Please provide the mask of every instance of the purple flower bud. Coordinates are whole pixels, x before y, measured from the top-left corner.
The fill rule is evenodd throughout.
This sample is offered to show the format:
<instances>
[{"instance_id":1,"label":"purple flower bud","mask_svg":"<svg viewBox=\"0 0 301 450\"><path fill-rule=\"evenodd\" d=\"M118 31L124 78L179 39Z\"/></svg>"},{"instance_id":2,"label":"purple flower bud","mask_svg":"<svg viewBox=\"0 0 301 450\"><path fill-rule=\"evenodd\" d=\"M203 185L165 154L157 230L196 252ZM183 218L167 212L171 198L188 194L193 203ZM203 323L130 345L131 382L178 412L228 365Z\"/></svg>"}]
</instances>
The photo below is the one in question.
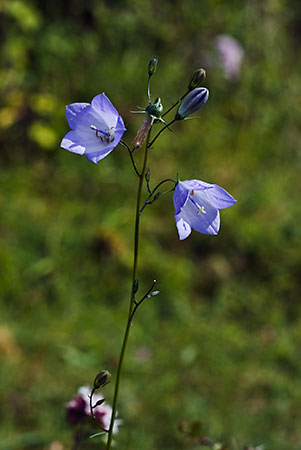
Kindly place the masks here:
<instances>
[{"instance_id":1,"label":"purple flower bud","mask_svg":"<svg viewBox=\"0 0 301 450\"><path fill-rule=\"evenodd\" d=\"M181 120L185 118L189 115L192 114L202 107L207 101L209 96L209 92L208 89L201 87L203 88L197 88L190 92L186 97L183 102L180 106L176 114L175 119L177 120Z\"/></svg>"}]
</instances>

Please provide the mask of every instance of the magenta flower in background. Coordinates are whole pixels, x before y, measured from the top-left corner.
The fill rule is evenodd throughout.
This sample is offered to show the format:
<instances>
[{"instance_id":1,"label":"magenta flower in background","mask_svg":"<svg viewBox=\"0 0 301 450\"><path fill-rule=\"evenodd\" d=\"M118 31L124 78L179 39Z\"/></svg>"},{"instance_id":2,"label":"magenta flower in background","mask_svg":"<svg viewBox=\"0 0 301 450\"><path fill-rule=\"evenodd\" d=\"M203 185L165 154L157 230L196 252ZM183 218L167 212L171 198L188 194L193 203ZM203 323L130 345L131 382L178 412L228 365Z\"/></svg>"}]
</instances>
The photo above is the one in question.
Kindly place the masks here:
<instances>
[{"instance_id":1,"label":"magenta flower in background","mask_svg":"<svg viewBox=\"0 0 301 450\"><path fill-rule=\"evenodd\" d=\"M176 224L180 240L187 238L190 234L192 228L201 233L215 235L219 232L220 220L219 209L227 208L233 205L237 201L226 191L217 185L197 180L186 180L177 184L175 190L173 199L175 208L175 216Z\"/></svg>"},{"instance_id":2,"label":"magenta flower in background","mask_svg":"<svg viewBox=\"0 0 301 450\"><path fill-rule=\"evenodd\" d=\"M224 34L219 36L215 39L215 45L218 55L219 62L223 69L225 77L229 79L237 79L240 73L242 63L244 54L244 51L240 43L236 39L229 35Z\"/></svg>"},{"instance_id":3,"label":"magenta flower in background","mask_svg":"<svg viewBox=\"0 0 301 450\"><path fill-rule=\"evenodd\" d=\"M82 421L86 416L86 402L82 397L81 395L77 395L76 397L69 402L66 409L66 413L67 419L70 423L75 424L76 424Z\"/></svg>"},{"instance_id":4,"label":"magenta flower in background","mask_svg":"<svg viewBox=\"0 0 301 450\"><path fill-rule=\"evenodd\" d=\"M88 386L84 386L79 388L77 396L69 402L66 409L67 419L70 423L75 424L80 422L87 417L91 416L90 403L90 398L91 390ZM112 410L111 406L104 402L93 409L94 417L104 429L108 430L110 425ZM117 418L114 423L113 433L115 434L118 433L118 427L123 421ZM103 396L100 394L93 394L93 405L95 405L98 401L103 400Z\"/></svg>"},{"instance_id":5,"label":"magenta flower in background","mask_svg":"<svg viewBox=\"0 0 301 450\"><path fill-rule=\"evenodd\" d=\"M68 123L71 129L65 136L61 142L61 147L72 152L87 156L88 160L96 163L109 154L118 144L125 130L123 119L104 93L102 93L93 98L91 104L87 103L74 103L66 106L66 115Z\"/></svg>"}]
</instances>

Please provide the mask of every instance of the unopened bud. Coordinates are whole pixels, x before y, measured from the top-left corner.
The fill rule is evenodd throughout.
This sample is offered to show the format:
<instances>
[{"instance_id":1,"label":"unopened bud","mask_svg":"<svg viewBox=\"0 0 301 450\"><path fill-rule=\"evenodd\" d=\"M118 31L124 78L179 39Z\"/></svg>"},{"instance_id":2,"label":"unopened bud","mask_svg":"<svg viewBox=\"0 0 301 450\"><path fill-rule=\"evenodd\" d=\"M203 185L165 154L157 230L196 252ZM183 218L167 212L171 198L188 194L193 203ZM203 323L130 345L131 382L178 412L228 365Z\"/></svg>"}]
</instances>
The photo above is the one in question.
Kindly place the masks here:
<instances>
[{"instance_id":1,"label":"unopened bud","mask_svg":"<svg viewBox=\"0 0 301 450\"><path fill-rule=\"evenodd\" d=\"M94 380L94 388L95 390L101 388L99 387L103 387L110 382L111 376L110 372L106 370L103 370L97 374Z\"/></svg>"},{"instance_id":2,"label":"unopened bud","mask_svg":"<svg viewBox=\"0 0 301 450\"><path fill-rule=\"evenodd\" d=\"M150 61L148 65L148 72L150 78L156 71L157 66L158 62L158 59L155 57L153 57Z\"/></svg>"},{"instance_id":3,"label":"unopened bud","mask_svg":"<svg viewBox=\"0 0 301 450\"><path fill-rule=\"evenodd\" d=\"M203 68L196 70L191 77L188 87L189 92L190 91L198 87L205 81L206 77L206 72Z\"/></svg>"},{"instance_id":4,"label":"unopened bud","mask_svg":"<svg viewBox=\"0 0 301 450\"><path fill-rule=\"evenodd\" d=\"M175 116L175 120L181 120L185 118L189 115L192 114L198 110L207 102L209 95L208 89L204 88L196 88L189 93L180 106Z\"/></svg>"}]
</instances>

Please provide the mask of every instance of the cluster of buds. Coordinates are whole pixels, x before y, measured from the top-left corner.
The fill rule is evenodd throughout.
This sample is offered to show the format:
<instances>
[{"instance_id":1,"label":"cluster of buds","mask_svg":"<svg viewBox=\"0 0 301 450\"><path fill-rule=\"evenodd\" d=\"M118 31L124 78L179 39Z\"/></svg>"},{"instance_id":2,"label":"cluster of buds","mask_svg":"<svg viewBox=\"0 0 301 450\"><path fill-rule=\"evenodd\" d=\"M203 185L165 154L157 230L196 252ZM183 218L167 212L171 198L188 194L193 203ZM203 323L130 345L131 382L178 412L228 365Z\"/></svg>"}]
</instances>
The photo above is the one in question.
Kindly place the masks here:
<instances>
[{"instance_id":1,"label":"cluster of buds","mask_svg":"<svg viewBox=\"0 0 301 450\"><path fill-rule=\"evenodd\" d=\"M209 90L203 87L200 87L206 78L206 71L203 69L197 69L192 75L188 84L188 91L163 115L163 106L159 97L152 104L150 94L150 80L156 71L157 67L158 59L155 57L150 60L148 67L148 93L149 105L144 110L138 111L131 111L134 113L145 113L146 117L133 142L134 149L141 147L143 145L147 135L150 130L153 123L162 122L165 124L165 128L170 128L162 118L169 112L182 100L183 100L178 109L174 119L170 124L176 121L185 119L205 105L209 97Z\"/></svg>"}]
</instances>

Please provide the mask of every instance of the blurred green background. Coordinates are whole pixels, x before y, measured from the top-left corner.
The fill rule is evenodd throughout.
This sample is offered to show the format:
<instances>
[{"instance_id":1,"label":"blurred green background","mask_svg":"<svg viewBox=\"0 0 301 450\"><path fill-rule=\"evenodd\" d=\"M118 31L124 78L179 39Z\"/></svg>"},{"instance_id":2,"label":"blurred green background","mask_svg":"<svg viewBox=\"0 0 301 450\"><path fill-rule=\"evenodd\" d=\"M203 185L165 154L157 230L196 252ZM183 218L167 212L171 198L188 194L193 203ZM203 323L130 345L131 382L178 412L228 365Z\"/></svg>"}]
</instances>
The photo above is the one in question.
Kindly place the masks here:
<instances>
[{"instance_id":1,"label":"blurred green background","mask_svg":"<svg viewBox=\"0 0 301 450\"><path fill-rule=\"evenodd\" d=\"M155 54L160 60L152 85L153 98L159 95L166 109L185 92L191 72L200 67L206 68L210 99L199 115L201 119L174 124L174 133L164 132L150 156L153 184L166 177L196 178L223 186L239 201L233 208L222 211L220 235L214 237L193 233L186 241L179 242L174 222L172 196L165 195L143 213L139 278L141 290L147 289L154 277L161 294L143 305L131 331L118 408L124 423L117 437L117 449L169 450L200 448L177 432L179 422L202 422L201 435L216 441L246 443L265 446L269 450L301 449L301 326L298 272L300 265L300 204L296 194L300 185L300 131L301 109L300 40L301 8L299 0L189 0L61 1L1 0L0 7L1 66L0 71L0 137L1 141L0 198L0 318L0 421L0 450L44 449L51 450L71 449L74 430L65 420L65 406L80 386L89 384L100 369L110 369L114 378L128 307L132 258L134 210L137 184L127 153L121 146L97 165L59 148L60 141L68 129L65 117L65 104L90 101L98 93L105 92L124 119L128 131L123 138L131 143L143 118L128 111L146 106L147 61ZM216 54L216 37L225 33L237 39L245 52L240 74L234 79L226 76ZM105 397L112 402L113 384L106 386ZM98 448L85 441L81 448Z\"/></svg>"}]
</instances>

